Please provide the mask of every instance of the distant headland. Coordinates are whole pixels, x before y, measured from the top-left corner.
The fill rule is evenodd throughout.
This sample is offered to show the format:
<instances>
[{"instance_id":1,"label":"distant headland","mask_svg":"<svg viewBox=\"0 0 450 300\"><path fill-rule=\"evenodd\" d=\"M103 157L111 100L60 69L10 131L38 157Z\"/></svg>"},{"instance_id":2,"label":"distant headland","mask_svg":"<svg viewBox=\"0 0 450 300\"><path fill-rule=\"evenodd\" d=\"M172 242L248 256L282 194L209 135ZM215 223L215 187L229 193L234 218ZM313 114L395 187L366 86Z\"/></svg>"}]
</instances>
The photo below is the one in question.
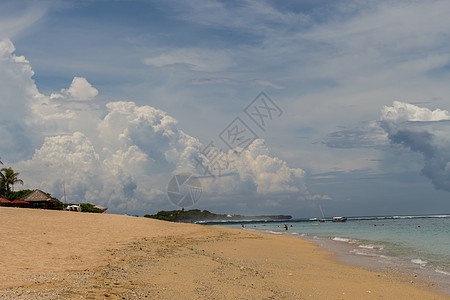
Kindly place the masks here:
<instances>
[{"instance_id":1,"label":"distant headland","mask_svg":"<svg viewBox=\"0 0 450 300\"><path fill-rule=\"evenodd\" d=\"M168 221L177 222L182 222L189 223L203 221L254 221L259 220L263 221L268 220L288 220L293 218L289 215L272 215L250 216L223 214L216 214L211 212L207 210L191 209L193 210L186 210L160 211L154 215L145 215L144 217Z\"/></svg>"}]
</instances>

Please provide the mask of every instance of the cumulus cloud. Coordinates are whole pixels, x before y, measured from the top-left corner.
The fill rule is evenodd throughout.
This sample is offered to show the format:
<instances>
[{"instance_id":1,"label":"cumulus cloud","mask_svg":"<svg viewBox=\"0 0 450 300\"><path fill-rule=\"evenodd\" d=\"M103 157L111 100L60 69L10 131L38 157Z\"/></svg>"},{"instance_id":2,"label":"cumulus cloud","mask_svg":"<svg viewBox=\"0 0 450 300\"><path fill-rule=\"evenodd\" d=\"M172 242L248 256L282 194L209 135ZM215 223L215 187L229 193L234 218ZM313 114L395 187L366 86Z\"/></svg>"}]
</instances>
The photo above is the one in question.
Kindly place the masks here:
<instances>
[{"instance_id":1,"label":"cumulus cloud","mask_svg":"<svg viewBox=\"0 0 450 300\"><path fill-rule=\"evenodd\" d=\"M188 135L178 128L177 121L162 111L149 106L139 106L132 102L111 102L106 105L107 113L104 117L98 119L96 134L90 140L85 133L77 132L68 135L48 137L30 160L18 164L27 182L33 182L51 191L57 191L61 197L61 188L65 184L67 194L71 201L87 201L99 203L117 210L126 208L138 211L152 206L163 207L167 201L164 191L169 180L174 174L183 172L202 173L197 163L202 145L197 139ZM261 197L280 194L292 194L301 195L296 200L309 199L316 199L318 195L310 195L302 180L305 172L299 168L290 168L286 162L270 155L262 140L256 140L233 161L226 171L233 175L220 178L216 181L204 180L203 185L206 199L213 201L217 195L245 194L248 202L254 201L254 196ZM231 150L228 155L234 155Z\"/></svg>"},{"instance_id":2,"label":"cumulus cloud","mask_svg":"<svg viewBox=\"0 0 450 300\"><path fill-rule=\"evenodd\" d=\"M32 77L34 73L28 61L22 56L18 56L14 54L15 48L12 42L8 39L0 40L0 91L1 95L0 99L1 103L0 110L0 132L1 136L0 149L0 154L9 153L7 161L17 161L29 157L32 153L31 141L33 136L32 131L29 126L30 119L29 118L30 112L28 104L32 102L39 94Z\"/></svg>"},{"instance_id":3,"label":"cumulus cloud","mask_svg":"<svg viewBox=\"0 0 450 300\"><path fill-rule=\"evenodd\" d=\"M450 120L450 115L448 111L444 110L437 109L433 111L427 108L419 107L415 105L401 102L399 101L394 101L392 106L384 106L382 109L382 113L381 120L385 122L394 122L396 123L408 121L433 121Z\"/></svg>"},{"instance_id":4,"label":"cumulus cloud","mask_svg":"<svg viewBox=\"0 0 450 300\"><path fill-rule=\"evenodd\" d=\"M257 139L246 149L238 156L231 150L227 153L221 153L228 156L227 166L223 168L222 173L227 173L232 175L219 178L215 184L208 187L215 193L221 193L228 190L238 190L245 194L253 193L257 193L261 194L298 192L303 193L307 192L306 186L300 184L301 180L305 174L304 170L297 168L290 168L285 161L280 160L279 158L270 156L269 150L262 139Z\"/></svg>"},{"instance_id":5,"label":"cumulus cloud","mask_svg":"<svg viewBox=\"0 0 450 300\"><path fill-rule=\"evenodd\" d=\"M170 178L176 173L189 172L201 175L202 170L198 163L203 146L200 141L181 130L176 119L159 109L146 105L140 106L133 102L120 101L107 103L103 109L91 104L99 92L84 78L75 76L70 87L50 96L42 95L32 80L33 72L26 58L14 56L14 45L9 41L3 41L0 45L0 75L7 83L1 82L2 104L2 116L10 120L16 118L17 110L22 112L24 129L16 128L10 122L7 127L0 123L1 145L1 155L4 161L13 155L16 148L27 143L32 152L16 162L13 167L18 170L29 188L40 188L62 199L64 189L67 202L87 202L96 203L109 207L113 213L126 210L138 212L144 209L158 210L171 207L165 192ZM305 172L299 168L292 168L284 161L271 155L263 140L256 140L231 162L226 171L229 175L214 180L204 179L204 205L215 205L218 197L229 197L239 199L240 203L229 202L227 207L258 201L263 210L285 201L328 199L328 196L310 195L303 181ZM17 143L10 146L6 141ZM230 149L229 156L235 154ZM25 135L20 138L21 132Z\"/></svg>"},{"instance_id":6,"label":"cumulus cloud","mask_svg":"<svg viewBox=\"0 0 450 300\"><path fill-rule=\"evenodd\" d=\"M65 184L68 201L78 202L83 201L98 203L110 207L113 211L123 209L138 210L164 204L166 200L164 190L168 180L177 167L194 170L191 157L197 152L200 144L196 139L187 135L176 127L177 122L164 112L149 106L138 106L132 102L112 102L107 104L105 117L92 120L93 115L88 115L89 121L96 126L86 133L76 132L70 134L47 137L41 147L35 151L32 159L20 163L16 166L21 169L26 182L45 188L61 197L61 189ZM81 117L77 122L86 122Z\"/></svg>"},{"instance_id":7,"label":"cumulus cloud","mask_svg":"<svg viewBox=\"0 0 450 300\"><path fill-rule=\"evenodd\" d=\"M222 165L221 174L223 175L213 180L200 176L203 186L205 194L209 201L211 206L227 208L231 207L236 209L252 211L259 210L263 211L269 209L282 209L286 207L294 207L299 206L299 202L304 201L331 200L330 196L317 194L311 194L308 190L304 182L305 171L300 168L295 168L289 167L285 161L271 155L267 147L262 139L256 139L247 149L243 149L239 156L232 150L221 154L226 155L226 159L220 159L228 163ZM214 168L214 165L209 165L204 160L204 164ZM198 169L199 174L204 170ZM217 176L217 171L212 173Z\"/></svg>"},{"instance_id":8,"label":"cumulus cloud","mask_svg":"<svg viewBox=\"0 0 450 300\"><path fill-rule=\"evenodd\" d=\"M57 99L66 97L70 99L87 101L88 100L92 100L98 94L98 90L91 85L85 78L81 77L74 77L73 81L68 89L62 89L60 94L55 93L50 96L50 99Z\"/></svg>"},{"instance_id":9,"label":"cumulus cloud","mask_svg":"<svg viewBox=\"0 0 450 300\"><path fill-rule=\"evenodd\" d=\"M382 108L381 126L387 133L391 143L400 145L413 151L423 155L425 164L422 170L422 174L429 178L437 189L450 191L450 139L448 134L450 127L450 115L448 111L439 109L433 110L406 103L395 101L392 106L386 106Z\"/></svg>"},{"instance_id":10,"label":"cumulus cloud","mask_svg":"<svg viewBox=\"0 0 450 300\"><path fill-rule=\"evenodd\" d=\"M13 59L15 59L9 54L12 54L15 50L15 48L12 42L8 39L4 39L0 41L0 56L2 60Z\"/></svg>"},{"instance_id":11,"label":"cumulus cloud","mask_svg":"<svg viewBox=\"0 0 450 300\"><path fill-rule=\"evenodd\" d=\"M299 186L297 181L304 176L305 172L299 168L289 168L286 162L276 157L271 157L268 149L263 140L259 139L253 142L242 154L242 159L236 161L234 167L236 171L244 180L248 177L252 179L256 186L256 192L261 193L300 192L306 192L305 186Z\"/></svg>"}]
</instances>

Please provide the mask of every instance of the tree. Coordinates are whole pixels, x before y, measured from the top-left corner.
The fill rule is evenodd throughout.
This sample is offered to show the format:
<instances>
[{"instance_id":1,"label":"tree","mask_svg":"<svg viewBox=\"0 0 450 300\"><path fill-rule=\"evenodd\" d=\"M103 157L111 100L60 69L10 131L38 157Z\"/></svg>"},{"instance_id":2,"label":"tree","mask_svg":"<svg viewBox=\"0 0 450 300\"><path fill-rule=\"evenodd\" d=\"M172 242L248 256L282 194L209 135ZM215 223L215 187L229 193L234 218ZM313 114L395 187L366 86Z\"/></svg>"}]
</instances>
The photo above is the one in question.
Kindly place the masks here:
<instances>
[{"instance_id":1,"label":"tree","mask_svg":"<svg viewBox=\"0 0 450 300\"><path fill-rule=\"evenodd\" d=\"M23 180L19 179L18 176L21 173L15 172L10 166L9 168L5 168L1 169L0 176L0 186L2 186L6 188L6 192L10 192L11 190L11 185L12 187L17 183L19 183L23 185Z\"/></svg>"}]
</instances>

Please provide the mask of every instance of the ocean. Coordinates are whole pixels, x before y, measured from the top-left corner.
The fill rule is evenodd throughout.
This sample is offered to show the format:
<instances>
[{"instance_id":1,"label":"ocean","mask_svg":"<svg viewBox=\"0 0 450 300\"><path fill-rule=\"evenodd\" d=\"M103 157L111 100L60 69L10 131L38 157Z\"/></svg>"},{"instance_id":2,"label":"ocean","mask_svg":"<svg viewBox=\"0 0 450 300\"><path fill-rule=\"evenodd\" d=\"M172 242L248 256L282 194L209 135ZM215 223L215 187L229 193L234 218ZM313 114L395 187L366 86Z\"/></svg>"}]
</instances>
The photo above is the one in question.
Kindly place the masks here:
<instances>
[{"instance_id":1,"label":"ocean","mask_svg":"<svg viewBox=\"0 0 450 300\"><path fill-rule=\"evenodd\" d=\"M324 223L303 219L276 222L270 221L233 222L207 223L211 225L216 225L239 228L244 224L246 230L258 231L270 234L287 235L313 241L326 249L337 253L339 258L346 263L359 265L373 269L384 270L396 270L402 272L418 274L421 278L438 284L444 292L450 294L450 215L428 215L426 216L398 216L358 217L348 218L347 222L335 223L328 221ZM286 223L288 230L283 227Z\"/></svg>"}]
</instances>

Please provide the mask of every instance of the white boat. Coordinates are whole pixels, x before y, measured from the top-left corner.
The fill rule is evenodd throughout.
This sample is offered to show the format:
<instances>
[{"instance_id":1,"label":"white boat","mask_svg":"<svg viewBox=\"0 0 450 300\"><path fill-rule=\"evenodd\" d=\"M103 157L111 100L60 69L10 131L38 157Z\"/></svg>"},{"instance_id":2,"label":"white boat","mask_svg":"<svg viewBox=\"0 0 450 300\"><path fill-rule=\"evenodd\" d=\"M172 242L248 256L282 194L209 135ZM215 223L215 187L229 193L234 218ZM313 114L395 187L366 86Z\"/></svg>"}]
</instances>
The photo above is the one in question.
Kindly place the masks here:
<instances>
[{"instance_id":1,"label":"white boat","mask_svg":"<svg viewBox=\"0 0 450 300\"><path fill-rule=\"evenodd\" d=\"M338 216L334 216L332 220L332 222L346 222L347 220L347 218L346 217Z\"/></svg>"}]
</instances>

